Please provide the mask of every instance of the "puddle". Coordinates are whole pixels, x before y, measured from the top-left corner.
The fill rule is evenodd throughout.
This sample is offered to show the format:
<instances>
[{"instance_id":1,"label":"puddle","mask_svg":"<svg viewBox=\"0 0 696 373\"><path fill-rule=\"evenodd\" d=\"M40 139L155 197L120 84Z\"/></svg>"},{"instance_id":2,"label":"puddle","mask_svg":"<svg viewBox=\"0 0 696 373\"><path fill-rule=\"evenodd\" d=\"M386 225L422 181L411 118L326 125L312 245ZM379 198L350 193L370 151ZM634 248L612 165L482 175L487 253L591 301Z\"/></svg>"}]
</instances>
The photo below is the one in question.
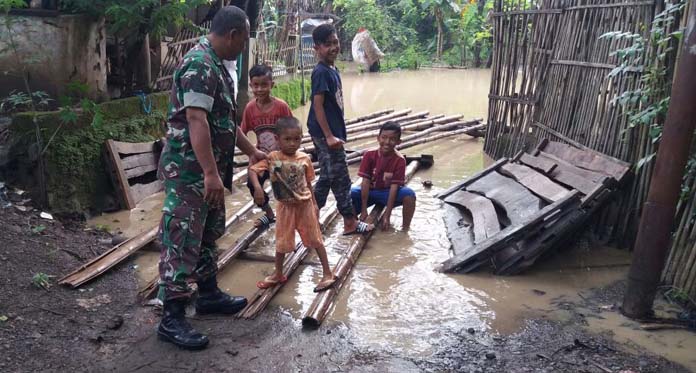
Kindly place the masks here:
<instances>
[{"instance_id":1,"label":"puddle","mask_svg":"<svg viewBox=\"0 0 696 373\"><path fill-rule=\"evenodd\" d=\"M497 333L511 333L517 331L527 316L539 317L555 309L551 302L556 298L579 300L582 292L590 288L607 285L625 277L630 259L628 252L607 248L592 249L580 248L563 252L545 261L523 276L499 277L483 272L470 275L444 275L433 270L436 265L448 258L449 245L442 217L441 202L432 196L482 168L487 161L482 152L482 141L462 135L404 150L407 155L430 154L435 155L435 167L417 173L409 184L418 194L417 212L409 232L401 232L401 210L397 209L391 214L396 230L376 233L366 247L325 323L343 323L351 329L359 344L369 347L405 352L415 356L426 356L451 337L454 331L470 328ZM429 71L425 70L343 77L347 118L390 107L399 108L410 107L415 111L430 110L431 114L464 114L464 118L486 117L490 72L485 70ZM280 307L299 320L314 300L313 288L320 277L321 267L314 265L302 265L275 298L270 306ZM221 287L234 294L250 296L255 292L255 282L272 272L272 263L236 259L223 270L219 277ZM159 219L160 197L154 195L132 211L95 218L91 223L107 225L130 236L155 225ZM340 239L340 224L333 224L325 234L330 261L335 264L345 248L345 240ZM140 279L146 281L156 275L158 253L142 252L136 260ZM642 345L683 364L688 363L688 353L672 352L675 343L652 342ZM252 226L252 218L236 224L218 243L221 249L229 248L240 235ZM227 197L228 214L250 200L245 186ZM251 246L250 251L273 255L272 234L266 233ZM607 318L590 324L598 330L619 329L620 321ZM637 339L636 335L616 332L618 341ZM295 116L305 120L308 107L295 110ZM676 343L694 336L677 332ZM420 182L427 179L435 185L426 190ZM260 210L253 210L254 217L260 215ZM358 167L351 167L354 176ZM309 258L316 261L313 252Z\"/></svg>"}]
</instances>

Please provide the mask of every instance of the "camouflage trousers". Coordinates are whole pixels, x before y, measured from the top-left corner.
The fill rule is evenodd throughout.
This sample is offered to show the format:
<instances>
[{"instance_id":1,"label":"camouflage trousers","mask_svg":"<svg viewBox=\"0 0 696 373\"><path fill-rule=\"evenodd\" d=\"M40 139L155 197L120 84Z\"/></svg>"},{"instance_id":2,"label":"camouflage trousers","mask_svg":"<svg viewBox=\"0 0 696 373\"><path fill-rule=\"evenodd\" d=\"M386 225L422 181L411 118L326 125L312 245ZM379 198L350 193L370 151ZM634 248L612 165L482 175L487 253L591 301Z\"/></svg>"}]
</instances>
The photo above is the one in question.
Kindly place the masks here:
<instances>
[{"instance_id":1,"label":"camouflage trousers","mask_svg":"<svg viewBox=\"0 0 696 373\"><path fill-rule=\"evenodd\" d=\"M217 274L217 247L215 241L223 235L225 228L225 208L210 208L203 198L203 188L184 185L165 179L165 197L162 217L159 229L159 236L161 245L159 266L160 286L158 297L162 300L189 298L192 294L188 283L205 281Z\"/></svg>"}]
</instances>

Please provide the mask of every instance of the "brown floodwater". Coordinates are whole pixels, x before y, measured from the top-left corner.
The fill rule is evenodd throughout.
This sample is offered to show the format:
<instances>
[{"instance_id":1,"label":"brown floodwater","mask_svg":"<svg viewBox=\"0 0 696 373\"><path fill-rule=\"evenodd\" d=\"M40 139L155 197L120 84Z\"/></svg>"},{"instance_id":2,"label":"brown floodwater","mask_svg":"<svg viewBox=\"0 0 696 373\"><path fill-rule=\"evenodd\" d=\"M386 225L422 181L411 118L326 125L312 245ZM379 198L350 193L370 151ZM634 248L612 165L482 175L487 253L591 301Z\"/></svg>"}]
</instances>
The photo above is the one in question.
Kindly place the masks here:
<instances>
[{"instance_id":1,"label":"brown floodwater","mask_svg":"<svg viewBox=\"0 0 696 373\"><path fill-rule=\"evenodd\" d=\"M409 232L401 231L401 209L396 209L392 215L393 230L375 233L365 248L325 322L346 324L361 344L368 347L382 347L421 356L430 354L456 331L468 328L502 334L515 332L522 326L525 318L557 314L553 299L580 300L582 291L607 285L625 277L630 259L628 252L609 248L573 248L544 261L523 275L511 277L493 276L485 271L468 275L446 275L434 270L435 266L449 257L449 243L443 221L442 203L433 195L484 167L482 141L463 135L403 150L407 155L430 154L435 156L435 167L418 172L409 184L417 193L417 212ZM423 70L377 74L343 76L346 116L353 117L386 108L411 108L415 111L429 110L431 114L463 114L465 119L486 117L490 70ZM625 320L613 312L603 319L592 320L590 327L596 331L611 331L620 342L628 341L694 369L696 365L692 352L696 350L696 339L685 332L642 332L622 327ZM299 321L314 299L313 287L322 274L320 266L308 264L300 267L271 303L271 307L279 307ZM137 209L97 217L91 223L105 225L129 237L155 225L160 217L161 195L155 195L142 202ZM272 263L236 259L220 273L220 287L235 294L250 296L255 292L255 283L271 272ZM340 235L342 227L339 218L325 233L330 262L335 263L350 242ZM218 243L221 249L229 248L261 213L257 208L244 220L234 225ZM137 255L136 262L140 279L144 282L156 275L157 254L145 251ZM229 214L251 199L246 187L242 186L226 197ZM267 232L250 247L250 251L270 255L274 253L272 233ZM305 121L308 108L304 107L294 111L297 117ZM420 182L427 179L433 182L433 188L425 189ZM354 166L350 168L354 176L358 169Z\"/></svg>"}]
</instances>

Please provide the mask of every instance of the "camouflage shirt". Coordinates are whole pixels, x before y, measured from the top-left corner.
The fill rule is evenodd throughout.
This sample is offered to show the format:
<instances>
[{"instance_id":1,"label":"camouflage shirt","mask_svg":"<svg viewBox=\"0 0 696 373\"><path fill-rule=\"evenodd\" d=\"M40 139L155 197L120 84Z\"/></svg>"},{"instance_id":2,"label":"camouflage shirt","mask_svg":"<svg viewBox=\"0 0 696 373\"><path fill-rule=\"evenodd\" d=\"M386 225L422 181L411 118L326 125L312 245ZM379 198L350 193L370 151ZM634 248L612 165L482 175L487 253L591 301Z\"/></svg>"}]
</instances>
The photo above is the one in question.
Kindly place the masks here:
<instances>
[{"instance_id":1,"label":"camouflage shirt","mask_svg":"<svg viewBox=\"0 0 696 373\"><path fill-rule=\"evenodd\" d=\"M234 121L236 106L233 81L222 61L215 53L209 40L204 36L183 58L173 75L173 83L170 97L169 116L167 126L167 143L160 157L159 170L161 177L168 181L186 185L203 192L203 171L194 153L190 138L189 124L186 118L186 108L191 107L201 108L207 111L207 119L210 129L212 150L219 172L223 172L227 163L232 161L236 138L236 125Z\"/></svg>"}]
</instances>

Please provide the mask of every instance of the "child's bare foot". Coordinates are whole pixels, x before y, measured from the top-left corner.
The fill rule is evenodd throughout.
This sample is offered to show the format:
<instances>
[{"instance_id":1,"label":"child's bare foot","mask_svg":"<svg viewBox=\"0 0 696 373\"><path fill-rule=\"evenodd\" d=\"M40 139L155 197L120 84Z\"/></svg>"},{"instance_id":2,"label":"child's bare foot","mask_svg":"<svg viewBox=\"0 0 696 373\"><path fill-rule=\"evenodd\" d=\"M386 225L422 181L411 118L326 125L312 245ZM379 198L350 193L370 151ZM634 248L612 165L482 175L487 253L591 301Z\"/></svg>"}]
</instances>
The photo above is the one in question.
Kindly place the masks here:
<instances>
[{"instance_id":1,"label":"child's bare foot","mask_svg":"<svg viewBox=\"0 0 696 373\"><path fill-rule=\"evenodd\" d=\"M314 289L314 292L317 293L323 291L324 291L333 287L337 280L337 279L336 275L331 274L327 276L323 276L321 280Z\"/></svg>"}]
</instances>

